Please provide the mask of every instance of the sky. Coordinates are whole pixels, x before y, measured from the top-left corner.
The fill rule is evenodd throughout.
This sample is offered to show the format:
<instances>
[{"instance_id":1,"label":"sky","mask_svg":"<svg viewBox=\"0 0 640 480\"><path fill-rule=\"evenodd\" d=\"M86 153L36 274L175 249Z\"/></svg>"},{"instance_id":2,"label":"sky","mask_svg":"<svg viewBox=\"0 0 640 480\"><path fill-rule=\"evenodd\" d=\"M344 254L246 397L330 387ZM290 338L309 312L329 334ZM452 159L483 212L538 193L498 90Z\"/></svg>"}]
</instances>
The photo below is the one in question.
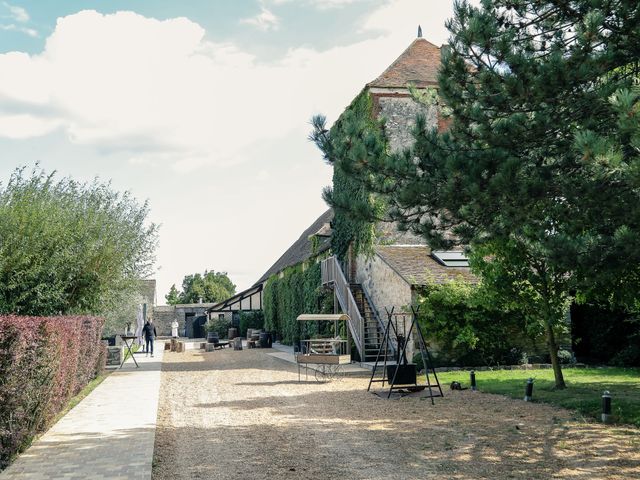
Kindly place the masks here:
<instances>
[{"instance_id":1,"label":"sky","mask_svg":"<svg viewBox=\"0 0 640 480\"><path fill-rule=\"evenodd\" d=\"M453 0L187 0L112 0L0 1L0 182L5 183L16 167L40 165L44 170L87 182L96 177L150 205L149 220L160 225L156 267L158 304L165 304L164 297L173 283L180 287L184 275L211 270L227 272L240 291L252 285L327 207L321 197L322 188L331 184L331 170L309 139L311 116L323 113L331 124L364 86L378 76L412 42L421 23L424 38L439 46L449 38L444 23L452 14Z\"/></svg>"}]
</instances>

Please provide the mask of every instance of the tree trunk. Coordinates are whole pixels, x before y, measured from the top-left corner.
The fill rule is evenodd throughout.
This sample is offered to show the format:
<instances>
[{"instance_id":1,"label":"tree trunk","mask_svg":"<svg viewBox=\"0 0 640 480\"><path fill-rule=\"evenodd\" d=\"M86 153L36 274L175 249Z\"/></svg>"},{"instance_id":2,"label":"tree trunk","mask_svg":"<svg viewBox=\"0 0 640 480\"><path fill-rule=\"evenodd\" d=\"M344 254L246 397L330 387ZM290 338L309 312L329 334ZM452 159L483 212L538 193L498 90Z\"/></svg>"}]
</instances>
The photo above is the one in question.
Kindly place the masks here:
<instances>
[{"instance_id":1,"label":"tree trunk","mask_svg":"<svg viewBox=\"0 0 640 480\"><path fill-rule=\"evenodd\" d=\"M554 372L555 382L555 389L564 389L566 386L563 375L558 356L558 347L555 338L555 334L552 326L551 319L547 318L545 321L546 338L551 360L552 367Z\"/></svg>"}]
</instances>

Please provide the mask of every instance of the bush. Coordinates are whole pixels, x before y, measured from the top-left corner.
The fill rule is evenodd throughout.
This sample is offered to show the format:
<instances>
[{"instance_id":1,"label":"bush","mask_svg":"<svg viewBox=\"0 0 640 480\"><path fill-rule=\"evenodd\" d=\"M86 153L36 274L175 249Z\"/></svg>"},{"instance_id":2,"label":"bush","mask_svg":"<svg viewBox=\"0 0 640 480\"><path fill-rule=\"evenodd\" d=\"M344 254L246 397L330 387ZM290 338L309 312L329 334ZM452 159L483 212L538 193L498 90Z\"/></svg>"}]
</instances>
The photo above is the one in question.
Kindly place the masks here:
<instances>
[{"instance_id":1,"label":"bush","mask_svg":"<svg viewBox=\"0 0 640 480\"><path fill-rule=\"evenodd\" d=\"M4 469L16 454L28 447L34 435L44 430L54 416L64 408L70 398L76 394L102 370L105 359L105 348L100 340L104 319L89 317L27 317L5 316L0 319L0 470Z\"/></svg>"},{"instance_id":2,"label":"bush","mask_svg":"<svg viewBox=\"0 0 640 480\"><path fill-rule=\"evenodd\" d=\"M240 336L245 337L247 336L247 329L264 329L264 315L262 311L254 311L252 312L241 312L239 325L240 331Z\"/></svg>"},{"instance_id":3,"label":"bush","mask_svg":"<svg viewBox=\"0 0 640 480\"><path fill-rule=\"evenodd\" d=\"M228 330L230 326L230 322L225 319L215 319L210 321L207 327L207 332L217 332L220 339L224 339L222 338L227 338L228 334Z\"/></svg>"},{"instance_id":4,"label":"bush","mask_svg":"<svg viewBox=\"0 0 640 480\"><path fill-rule=\"evenodd\" d=\"M520 363L526 351L535 353L538 348L527 334L517 312L505 312L492 304L481 286L469 284L463 281L452 281L445 284L435 284L427 286L420 292L419 301L421 305L419 321L428 340L435 344L431 351L435 366L490 366Z\"/></svg>"},{"instance_id":5,"label":"bush","mask_svg":"<svg viewBox=\"0 0 640 480\"><path fill-rule=\"evenodd\" d=\"M139 279L151 275L157 236L157 226L147 221L149 206L145 203L141 205L128 193L121 194L114 191L111 186L97 181L85 184L66 178L58 180L36 168L29 176L23 168L15 171L8 182L0 184L0 237L2 244L0 250L0 314L14 314L30 316L70 315L78 313L105 313L117 308L126 296L137 290Z\"/></svg>"},{"instance_id":6,"label":"bush","mask_svg":"<svg viewBox=\"0 0 640 480\"><path fill-rule=\"evenodd\" d=\"M632 366L640 366L640 345L634 344L626 347L615 355L614 355L610 361L612 365L625 367Z\"/></svg>"}]
</instances>

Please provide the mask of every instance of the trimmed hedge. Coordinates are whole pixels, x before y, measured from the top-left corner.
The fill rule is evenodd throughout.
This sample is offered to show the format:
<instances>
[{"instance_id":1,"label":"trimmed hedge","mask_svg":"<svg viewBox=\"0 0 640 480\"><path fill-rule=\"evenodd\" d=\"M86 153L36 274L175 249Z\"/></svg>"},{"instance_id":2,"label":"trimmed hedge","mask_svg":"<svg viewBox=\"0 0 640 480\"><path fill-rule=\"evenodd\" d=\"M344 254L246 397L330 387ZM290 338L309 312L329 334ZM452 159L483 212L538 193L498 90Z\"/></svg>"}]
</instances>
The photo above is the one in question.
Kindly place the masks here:
<instances>
[{"instance_id":1,"label":"trimmed hedge","mask_svg":"<svg viewBox=\"0 0 640 480\"><path fill-rule=\"evenodd\" d=\"M102 370L106 357L105 348L101 341L101 337L104 320L100 318L75 316L57 317L34 317L0 316L0 470L6 468L16 454L27 448L35 435L47 428L54 416L64 408L68 401Z\"/></svg>"}]
</instances>

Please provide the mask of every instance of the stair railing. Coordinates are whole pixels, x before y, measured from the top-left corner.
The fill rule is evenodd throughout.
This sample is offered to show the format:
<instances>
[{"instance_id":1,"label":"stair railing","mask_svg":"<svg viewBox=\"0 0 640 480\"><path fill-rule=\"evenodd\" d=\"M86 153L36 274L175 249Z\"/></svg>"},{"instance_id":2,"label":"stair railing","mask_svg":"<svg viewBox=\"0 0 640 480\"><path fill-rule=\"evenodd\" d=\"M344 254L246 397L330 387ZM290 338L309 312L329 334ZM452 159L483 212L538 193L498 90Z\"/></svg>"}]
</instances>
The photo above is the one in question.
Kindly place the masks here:
<instances>
[{"instance_id":1,"label":"stair railing","mask_svg":"<svg viewBox=\"0 0 640 480\"><path fill-rule=\"evenodd\" d=\"M341 308L349 317L348 323L350 332L360 355L363 359L365 354L364 347L364 321L348 283L336 257L333 256L321 261L322 281L323 285L333 284L335 293Z\"/></svg>"},{"instance_id":2,"label":"stair railing","mask_svg":"<svg viewBox=\"0 0 640 480\"><path fill-rule=\"evenodd\" d=\"M384 335L386 327L379 315L378 311L376 309L374 304L366 290L362 285L362 291L366 302L368 302L371 311L377 323L377 325L381 334ZM397 351L396 346L394 341L389 341L388 343L391 348L394 355Z\"/></svg>"}]
</instances>

